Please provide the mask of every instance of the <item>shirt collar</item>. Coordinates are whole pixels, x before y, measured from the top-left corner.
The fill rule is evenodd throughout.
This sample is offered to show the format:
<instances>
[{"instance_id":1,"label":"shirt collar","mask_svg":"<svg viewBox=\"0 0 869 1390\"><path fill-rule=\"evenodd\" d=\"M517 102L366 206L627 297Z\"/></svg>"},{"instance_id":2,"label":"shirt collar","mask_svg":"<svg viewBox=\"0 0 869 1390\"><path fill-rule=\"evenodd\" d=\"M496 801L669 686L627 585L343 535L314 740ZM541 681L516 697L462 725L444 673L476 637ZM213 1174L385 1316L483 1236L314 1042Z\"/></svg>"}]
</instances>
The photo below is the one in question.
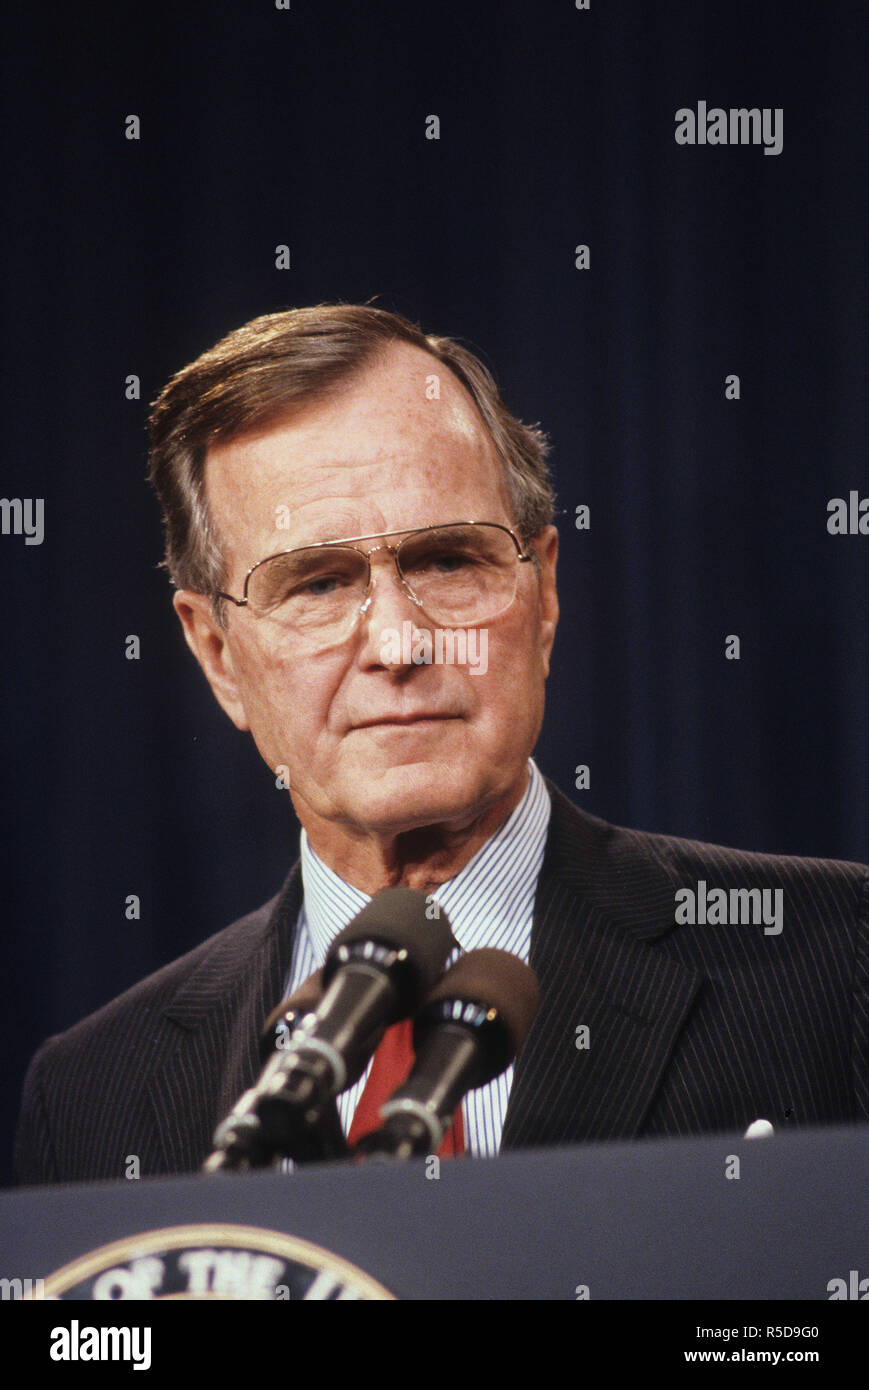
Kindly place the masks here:
<instances>
[{"instance_id":1,"label":"shirt collar","mask_svg":"<svg viewBox=\"0 0 869 1390\"><path fill-rule=\"evenodd\" d=\"M463 950L492 945L526 957L533 905L551 812L551 802L545 783L533 759L529 759L529 782L522 799L504 823L455 877L443 883L430 895L448 914L455 938ZM322 964L332 940L370 900L369 896L344 881L314 853L303 828L301 834L301 868L304 896L304 911L317 964Z\"/></svg>"}]
</instances>

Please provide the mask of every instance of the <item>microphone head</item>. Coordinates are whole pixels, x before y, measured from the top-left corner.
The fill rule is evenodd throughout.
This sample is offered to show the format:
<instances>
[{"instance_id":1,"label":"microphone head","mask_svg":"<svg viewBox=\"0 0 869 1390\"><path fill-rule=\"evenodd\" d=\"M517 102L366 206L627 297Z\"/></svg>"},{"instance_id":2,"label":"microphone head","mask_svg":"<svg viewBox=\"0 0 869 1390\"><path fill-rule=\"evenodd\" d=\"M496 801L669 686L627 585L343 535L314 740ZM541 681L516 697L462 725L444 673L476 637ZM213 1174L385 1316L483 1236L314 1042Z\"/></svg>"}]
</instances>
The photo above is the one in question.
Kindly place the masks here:
<instances>
[{"instance_id":1,"label":"microphone head","mask_svg":"<svg viewBox=\"0 0 869 1390\"><path fill-rule=\"evenodd\" d=\"M303 1016L317 1008L323 993L323 972L322 967L308 977L291 996L279 1003L268 1017L263 1027L260 1039L260 1062L264 1065L274 1051L283 1045Z\"/></svg>"},{"instance_id":2,"label":"microphone head","mask_svg":"<svg viewBox=\"0 0 869 1390\"><path fill-rule=\"evenodd\" d=\"M336 971L351 959L363 959L358 948L371 941L401 954L400 989L404 1016L415 1011L442 974L453 943L451 927L445 911L422 892L405 887L382 889L331 943L323 971L323 985L328 986Z\"/></svg>"},{"instance_id":3,"label":"microphone head","mask_svg":"<svg viewBox=\"0 0 869 1390\"><path fill-rule=\"evenodd\" d=\"M506 1035L505 1044L511 1050L504 1067L519 1053L536 1015L540 1001L538 980L533 969L514 954L497 948L473 949L460 957L433 988L425 1002L425 1017L436 1014L444 1018L443 1005L456 1001L478 1004L487 1010L487 1016L496 1015Z\"/></svg>"}]
</instances>

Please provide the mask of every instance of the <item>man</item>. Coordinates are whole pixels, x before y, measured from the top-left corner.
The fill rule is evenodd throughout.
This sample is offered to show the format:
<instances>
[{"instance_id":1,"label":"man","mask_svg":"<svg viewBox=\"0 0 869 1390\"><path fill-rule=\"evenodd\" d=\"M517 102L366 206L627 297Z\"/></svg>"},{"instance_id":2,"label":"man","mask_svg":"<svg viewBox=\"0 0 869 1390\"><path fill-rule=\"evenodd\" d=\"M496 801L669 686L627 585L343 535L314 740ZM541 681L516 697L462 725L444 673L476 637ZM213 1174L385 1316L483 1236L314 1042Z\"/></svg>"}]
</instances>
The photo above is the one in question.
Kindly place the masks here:
<instances>
[{"instance_id":1,"label":"man","mask_svg":"<svg viewBox=\"0 0 869 1390\"><path fill-rule=\"evenodd\" d=\"M301 857L276 900L221 932L41 1049L28 1072L17 1146L18 1179L31 1182L120 1177L133 1153L143 1175L200 1167L217 1123L256 1075L258 1030L272 1007L322 962L330 940L377 890L401 883L424 891L445 908L461 949L496 944L530 960L541 982L541 1007L515 1069L464 1102L467 1149L488 1156L508 1147L739 1129L762 1117L776 1128L869 1118L869 872L861 866L755 855L612 827L579 811L542 778L533 761L558 613L555 580L557 545L543 436L511 418L486 370L465 350L373 307L324 306L263 317L237 331L174 377L152 413L152 475L163 504L176 612L215 696L236 726L251 733L268 766L286 781L302 827ZM346 1129L365 1078L341 1100Z\"/></svg>"}]
</instances>

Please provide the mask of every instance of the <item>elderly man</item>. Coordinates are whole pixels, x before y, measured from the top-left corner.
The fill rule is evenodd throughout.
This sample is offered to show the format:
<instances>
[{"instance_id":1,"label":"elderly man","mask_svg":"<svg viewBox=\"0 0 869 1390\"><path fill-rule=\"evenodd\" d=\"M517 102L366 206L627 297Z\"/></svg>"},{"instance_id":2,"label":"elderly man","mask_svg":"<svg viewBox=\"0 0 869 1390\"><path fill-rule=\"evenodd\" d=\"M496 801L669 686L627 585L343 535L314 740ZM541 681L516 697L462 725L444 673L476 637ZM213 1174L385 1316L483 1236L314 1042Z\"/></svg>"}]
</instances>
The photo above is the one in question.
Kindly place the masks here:
<instances>
[{"instance_id":1,"label":"elderly man","mask_svg":"<svg viewBox=\"0 0 869 1390\"><path fill-rule=\"evenodd\" d=\"M515 1069L469 1095L463 1104L466 1149L481 1156L511 1147L744 1128L761 1117L776 1127L841 1122L869 1117L869 874L861 866L756 855L618 829L581 812L544 780L530 757L540 729L558 610L555 581L557 542L544 438L509 415L487 370L467 350L374 307L321 306L262 317L238 330L175 376L152 413L152 476L163 505L175 607L188 642L222 707L288 786L301 826L301 854L278 898L215 936L41 1049L28 1072L17 1146L18 1179L33 1182L119 1177L134 1153L144 1174L195 1169L209 1151L215 1126L256 1073L258 1032L268 1011L322 962L330 941L376 891L399 883L423 890L445 908L461 949L494 944L531 961L540 979L542 1006ZM365 1082L364 1075L340 1100L346 1130Z\"/></svg>"}]
</instances>

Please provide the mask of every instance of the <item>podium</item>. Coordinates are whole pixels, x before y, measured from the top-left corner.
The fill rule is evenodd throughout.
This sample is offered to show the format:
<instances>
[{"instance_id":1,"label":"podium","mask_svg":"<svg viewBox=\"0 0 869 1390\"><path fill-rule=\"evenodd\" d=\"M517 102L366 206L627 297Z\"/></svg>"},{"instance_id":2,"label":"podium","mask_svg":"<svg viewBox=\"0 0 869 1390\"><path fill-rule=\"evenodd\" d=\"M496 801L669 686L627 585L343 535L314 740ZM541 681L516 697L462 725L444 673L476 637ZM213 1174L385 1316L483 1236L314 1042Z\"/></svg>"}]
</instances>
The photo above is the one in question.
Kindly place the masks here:
<instances>
[{"instance_id":1,"label":"podium","mask_svg":"<svg viewBox=\"0 0 869 1390\"><path fill-rule=\"evenodd\" d=\"M0 1194L0 1274L7 1298L43 1280L48 1297L118 1299L149 1297L370 1298L476 1300L817 1300L869 1298L869 1125L748 1139L736 1135L512 1152L491 1161L473 1158L303 1167L292 1173L217 1174L24 1189Z\"/></svg>"}]
</instances>

